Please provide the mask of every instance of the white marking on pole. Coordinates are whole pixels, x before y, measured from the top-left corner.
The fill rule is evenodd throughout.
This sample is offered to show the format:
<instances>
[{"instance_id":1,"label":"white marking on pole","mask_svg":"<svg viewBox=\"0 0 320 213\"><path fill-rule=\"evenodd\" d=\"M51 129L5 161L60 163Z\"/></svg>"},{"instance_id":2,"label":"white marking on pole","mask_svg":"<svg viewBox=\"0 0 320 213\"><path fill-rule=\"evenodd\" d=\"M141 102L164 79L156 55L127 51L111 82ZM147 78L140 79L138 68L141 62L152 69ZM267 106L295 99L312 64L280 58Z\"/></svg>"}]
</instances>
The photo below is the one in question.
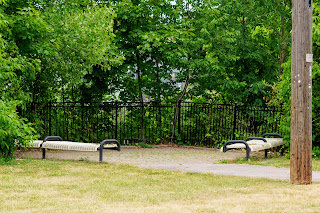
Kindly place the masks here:
<instances>
[{"instance_id":1,"label":"white marking on pole","mask_svg":"<svg viewBox=\"0 0 320 213\"><path fill-rule=\"evenodd\" d=\"M313 62L313 54L306 54L306 62L311 63Z\"/></svg>"}]
</instances>

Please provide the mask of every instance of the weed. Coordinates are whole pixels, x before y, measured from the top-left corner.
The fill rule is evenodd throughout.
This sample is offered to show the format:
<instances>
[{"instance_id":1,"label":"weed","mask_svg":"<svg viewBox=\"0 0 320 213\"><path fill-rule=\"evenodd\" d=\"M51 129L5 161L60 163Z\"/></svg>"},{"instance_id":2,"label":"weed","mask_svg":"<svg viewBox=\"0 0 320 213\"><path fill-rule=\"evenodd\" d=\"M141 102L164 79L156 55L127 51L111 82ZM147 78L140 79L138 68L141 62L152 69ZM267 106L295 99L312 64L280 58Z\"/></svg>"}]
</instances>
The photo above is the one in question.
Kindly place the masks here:
<instances>
[{"instance_id":1,"label":"weed","mask_svg":"<svg viewBox=\"0 0 320 213\"><path fill-rule=\"evenodd\" d=\"M86 157L82 157L81 156L80 161L89 162L89 157L87 155Z\"/></svg>"},{"instance_id":2,"label":"weed","mask_svg":"<svg viewBox=\"0 0 320 213\"><path fill-rule=\"evenodd\" d=\"M223 164L228 164L228 160L222 160L218 163Z\"/></svg>"},{"instance_id":3,"label":"weed","mask_svg":"<svg viewBox=\"0 0 320 213\"><path fill-rule=\"evenodd\" d=\"M143 148L155 148L155 146L149 145L144 142L141 142L135 145Z\"/></svg>"}]
</instances>

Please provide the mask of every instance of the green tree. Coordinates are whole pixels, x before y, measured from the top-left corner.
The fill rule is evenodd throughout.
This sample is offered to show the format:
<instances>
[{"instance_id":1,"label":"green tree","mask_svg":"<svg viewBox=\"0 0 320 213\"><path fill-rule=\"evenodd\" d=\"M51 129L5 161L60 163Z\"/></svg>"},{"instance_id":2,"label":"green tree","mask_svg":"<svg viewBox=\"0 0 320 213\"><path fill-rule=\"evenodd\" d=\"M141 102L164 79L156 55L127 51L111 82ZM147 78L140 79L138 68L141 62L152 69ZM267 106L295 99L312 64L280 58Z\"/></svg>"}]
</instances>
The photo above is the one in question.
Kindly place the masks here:
<instances>
[{"instance_id":1,"label":"green tree","mask_svg":"<svg viewBox=\"0 0 320 213\"><path fill-rule=\"evenodd\" d=\"M31 85L36 73L40 68L40 60L32 54L41 39L48 30L48 26L43 20L40 13L30 5L24 2L15 1L15 2L1 0L0 3L0 83L2 86L0 90L0 158L11 159L15 150L19 147L26 147L29 141L35 133L25 119L20 118L17 112L17 107L23 107L25 102L29 100Z\"/></svg>"},{"instance_id":2,"label":"green tree","mask_svg":"<svg viewBox=\"0 0 320 213\"><path fill-rule=\"evenodd\" d=\"M206 85L209 90L217 92L222 102L229 103L255 103L260 104L265 103L267 98L271 98L269 95L272 90L271 86L278 80L282 73L281 66L287 59L289 55L290 33L290 14L291 6L285 1L229 1L222 0L218 1L212 1L215 3L207 6L211 8L212 13L207 15L207 29L203 30L205 36L209 37L205 46L207 53L207 60L211 63L209 71L212 81ZM199 79L200 83L206 79Z\"/></svg>"},{"instance_id":3,"label":"green tree","mask_svg":"<svg viewBox=\"0 0 320 213\"><path fill-rule=\"evenodd\" d=\"M208 6L201 1L187 0L189 1L177 1L176 10L179 11L179 28L179 32L184 32L174 36L176 46L164 56L168 57L167 63L178 71L176 74L176 82L184 86L173 96L175 99L176 103L172 125L172 134L171 138L173 139L178 135L176 129L177 118L180 107L180 103L188 98L191 100L198 96L203 96L207 95L204 91L205 86L203 84L205 81L200 82L199 79L204 79L208 77L206 71L208 63L205 57L206 55L203 46L207 38L201 35L201 31L206 23L204 21L206 16L210 9L205 6Z\"/></svg>"},{"instance_id":4,"label":"green tree","mask_svg":"<svg viewBox=\"0 0 320 213\"><path fill-rule=\"evenodd\" d=\"M91 101L96 98L101 100L102 93L112 92L112 88L107 83L112 86L114 73L110 73L111 67L121 62L122 56L117 53L116 47L113 43L114 36L113 29L113 19L115 15L113 10L92 0L75 1L61 1L59 2L50 0L44 1L39 0L36 4L43 12L45 19L53 29L52 33L48 36L49 44L40 56L42 60L42 68L36 79L35 84L34 100L43 102L43 98L54 100ZM106 83L95 89L97 81L105 81ZM96 94L100 95L87 96L87 91L91 91Z\"/></svg>"},{"instance_id":5,"label":"green tree","mask_svg":"<svg viewBox=\"0 0 320 213\"><path fill-rule=\"evenodd\" d=\"M168 1L164 0L158 1L147 1L143 0L137 1L126 0L124 1L111 1L117 16L114 27L116 36L115 41L120 52L125 58L124 63L113 68L122 73L121 85L123 89L120 94L121 100L139 101L143 104L143 94L150 97L152 100L159 101L172 95L175 91L172 86L173 82L172 75L173 68L167 65L163 56L166 52L172 50L172 45L175 41L173 40L176 29L177 15L173 5Z\"/></svg>"},{"instance_id":6,"label":"green tree","mask_svg":"<svg viewBox=\"0 0 320 213\"><path fill-rule=\"evenodd\" d=\"M180 71L180 66L175 58L184 57L185 55L180 45L181 38L190 33L181 24L181 11L178 9L182 1L178 1L175 3L165 0L153 0L149 1L143 0L136 1L132 0L126 0L124 1L111 1L117 16L115 20L115 42L120 52L125 58L124 62L120 65L112 68L120 72L122 77L119 82L120 88L120 99L124 101L139 101L141 109L141 135L143 139L145 138L143 117L144 113L144 98L148 96L147 100L152 100L157 102L170 100L178 91L178 87L175 86L176 80L173 76L174 72Z\"/></svg>"}]
</instances>

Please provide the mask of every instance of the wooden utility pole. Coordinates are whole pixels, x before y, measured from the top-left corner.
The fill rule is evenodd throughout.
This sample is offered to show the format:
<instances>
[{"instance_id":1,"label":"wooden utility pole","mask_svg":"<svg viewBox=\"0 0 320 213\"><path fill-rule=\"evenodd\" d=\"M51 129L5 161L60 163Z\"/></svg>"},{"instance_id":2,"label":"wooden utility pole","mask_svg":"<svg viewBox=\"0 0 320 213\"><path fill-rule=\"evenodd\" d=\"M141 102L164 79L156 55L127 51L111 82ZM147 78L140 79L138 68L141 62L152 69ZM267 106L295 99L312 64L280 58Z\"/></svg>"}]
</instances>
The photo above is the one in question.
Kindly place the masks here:
<instances>
[{"instance_id":1,"label":"wooden utility pole","mask_svg":"<svg viewBox=\"0 0 320 213\"><path fill-rule=\"evenodd\" d=\"M292 48L291 71L291 132L290 155L290 179L292 184L312 184L312 57L313 59L312 50L312 0L293 0L292 21Z\"/></svg>"}]
</instances>

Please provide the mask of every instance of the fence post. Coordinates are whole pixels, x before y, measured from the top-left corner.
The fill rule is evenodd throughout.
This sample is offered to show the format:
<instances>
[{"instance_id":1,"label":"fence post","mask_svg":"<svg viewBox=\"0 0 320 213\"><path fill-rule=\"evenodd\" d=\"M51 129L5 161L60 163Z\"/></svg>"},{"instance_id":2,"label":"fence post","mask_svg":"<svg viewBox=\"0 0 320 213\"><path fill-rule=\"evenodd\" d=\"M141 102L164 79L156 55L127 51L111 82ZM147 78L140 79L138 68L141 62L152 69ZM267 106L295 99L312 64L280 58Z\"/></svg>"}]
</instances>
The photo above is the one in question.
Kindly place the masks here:
<instances>
[{"instance_id":1,"label":"fence post","mask_svg":"<svg viewBox=\"0 0 320 213\"><path fill-rule=\"evenodd\" d=\"M180 136L181 130L181 100L179 100L178 105L178 133Z\"/></svg>"},{"instance_id":2,"label":"fence post","mask_svg":"<svg viewBox=\"0 0 320 213\"><path fill-rule=\"evenodd\" d=\"M115 112L116 110L115 115L115 138L117 141L118 137L118 131L117 133L118 125L118 120L117 122L118 118L118 103L116 100L115 105Z\"/></svg>"},{"instance_id":3,"label":"fence post","mask_svg":"<svg viewBox=\"0 0 320 213\"><path fill-rule=\"evenodd\" d=\"M162 124L161 120L162 116L161 112L162 114L161 108L162 104L161 106L161 101L160 101L158 103L157 101L158 110L157 119L158 123L157 132L158 135L157 138L161 138L162 136Z\"/></svg>"},{"instance_id":4,"label":"fence post","mask_svg":"<svg viewBox=\"0 0 320 213\"><path fill-rule=\"evenodd\" d=\"M84 123L84 112L85 108L84 105L84 101L81 101L80 110L81 108L81 122L80 120L81 124L81 136L79 136L83 138L83 139L85 138Z\"/></svg>"},{"instance_id":5,"label":"fence post","mask_svg":"<svg viewBox=\"0 0 320 213\"><path fill-rule=\"evenodd\" d=\"M237 129L236 125L237 115L237 107L238 109L237 101L234 106L234 113L233 128L233 140L237 139L235 137L235 133Z\"/></svg>"},{"instance_id":6,"label":"fence post","mask_svg":"<svg viewBox=\"0 0 320 213\"><path fill-rule=\"evenodd\" d=\"M51 122L52 124L51 113L51 101L49 101L48 111L49 113L49 133L50 137L52 134L51 130L52 126Z\"/></svg>"}]
</instances>

